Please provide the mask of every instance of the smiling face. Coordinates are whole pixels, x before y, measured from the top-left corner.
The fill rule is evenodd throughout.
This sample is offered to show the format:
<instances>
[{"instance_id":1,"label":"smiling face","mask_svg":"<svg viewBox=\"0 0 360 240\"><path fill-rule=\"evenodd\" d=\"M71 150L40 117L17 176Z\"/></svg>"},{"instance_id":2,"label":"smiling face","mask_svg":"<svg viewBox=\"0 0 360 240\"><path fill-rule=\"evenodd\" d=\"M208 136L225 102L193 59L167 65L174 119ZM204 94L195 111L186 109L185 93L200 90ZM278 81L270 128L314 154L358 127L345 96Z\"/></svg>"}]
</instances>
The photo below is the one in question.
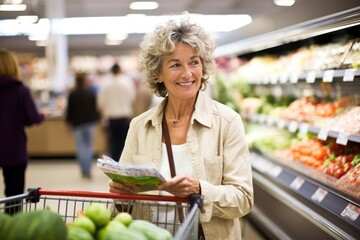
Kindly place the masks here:
<instances>
[{"instance_id":1,"label":"smiling face","mask_svg":"<svg viewBox=\"0 0 360 240\"><path fill-rule=\"evenodd\" d=\"M196 97L196 95L201 85L201 81L203 69L202 63L200 58L196 52L196 50L189 45L184 43L177 43L175 50L171 54L165 55L163 59L160 73L159 78L164 83L170 99L183 101L184 100L189 100Z\"/></svg>"}]
</instances>

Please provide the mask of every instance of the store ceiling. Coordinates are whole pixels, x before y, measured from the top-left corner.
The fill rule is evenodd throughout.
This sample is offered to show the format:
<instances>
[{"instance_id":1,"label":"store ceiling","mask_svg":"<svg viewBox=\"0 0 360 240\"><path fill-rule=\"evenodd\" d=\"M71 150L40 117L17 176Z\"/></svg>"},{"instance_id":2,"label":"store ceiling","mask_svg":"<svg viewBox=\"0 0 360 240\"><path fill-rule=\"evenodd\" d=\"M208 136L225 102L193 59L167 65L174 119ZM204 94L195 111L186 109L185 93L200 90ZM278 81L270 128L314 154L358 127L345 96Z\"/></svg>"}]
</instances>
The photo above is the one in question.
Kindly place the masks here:
<instances>
[{"instance_id":1,"label":"store ceiling","mask_svg":"<svg viewBox=\"0 0 360 240\"><path fill-rule=\"evenodd\" d=\"M242 34L243 38L250 34L258 34L262 32L270 31L280 27L321 16L328 13L323 10L333 8L341 10L346 9L353 6L359 0L343 0L340 7L338 0L298 0L293 7L280 7L275 5L272 0L157 0L159 3L159 8L155 10L143 11L135 11L129 9L130 0L64 0L65 9L64 13L66 17L116 16L122 16L133 13L142 13L148 15L161 15L176 14L186 11L191 13L212 14L249 14L253 19L253 23L246 28L247 34ZM108 53L119 54L137 51L140 42L143 36L142 34L131 34L120 46L108 46L104 44L105 35L73 35L68 37L70 54L97 54ZM0 46L5 47L20 52L28 52L40 54L44 54L44 48L36 46L34 42L28 40L28 36L5 37L0 35ZM41 17L45 17L45 7L46 1L55 1L53 0L23 0L23 2L29 6L27 11L32 11L36 13ZM237 37L235 33L239 34L243 30L232 33L225 33L217 39L220 44L224 44L241 39L241 36ZM266 19L279 17L284 13L296 12L295 8L301 8L302 11L296 14L300 16L292 15L279 21L267 21ZM0 20L5 19L12 19L17 17L20 12L0 12ZM335 4L338 3L337 6L331 6L332 2ZM337 12L334 10L329 10L331 12ZM309 15L310 12L314 14Z\"/></svg>"},{"instance_id":2,"label":"store ceiling","mask_svg":"<svg viewBox=\"0 0 360 240\"><path fill-rule=\"evenodd\" d=\"M270 0L185 0L157 0L159 3L159 8L155 10L141 11L136 11L129 9L129 4L133 1L129 0L64 0L65 10L64 14L68 17L81 17L104 16L122 16L133 13L140 13L150 15L154 15L177 14L186 11L191 13L214 14L236 14L243 13L251 15L253 17L264 14L278 7ZM69 36L69 50L76 52L83 52L106 51L110 52L115 51L117 52L122 51L136 50L143 36L142 34L132 34L119 46L106 46L104 43L104 35ZM41 48L35 46L35 43L28 40L27 36L20 36L18 37L0 37L0 44L5 47L17 49L19 51L36 50L41 50ZM22 2L28 4L28 11L32 11L36 13L41 17L45 17L45 8L46 0L25 0ZM20 12L0 12L0 19L7 19L16 18Z\"/></svg>"}]
</instances>

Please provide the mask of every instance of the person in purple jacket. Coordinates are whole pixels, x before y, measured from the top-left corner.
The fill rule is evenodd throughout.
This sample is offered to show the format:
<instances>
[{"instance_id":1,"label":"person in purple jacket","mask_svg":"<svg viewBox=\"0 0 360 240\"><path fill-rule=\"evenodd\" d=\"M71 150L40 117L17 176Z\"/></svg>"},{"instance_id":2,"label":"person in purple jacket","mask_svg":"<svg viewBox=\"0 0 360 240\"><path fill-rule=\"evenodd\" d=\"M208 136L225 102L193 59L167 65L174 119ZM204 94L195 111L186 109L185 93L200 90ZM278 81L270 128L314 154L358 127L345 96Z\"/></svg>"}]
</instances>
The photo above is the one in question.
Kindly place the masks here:
<instances>
[{"instance_id":1,"label":"person in purple jacket","mask_svg":"<svg viewBox=\"0 0 360 240\"><path fill-rule=\"evenodd\" d=\"M40 123L44 120L45 116L39 112L29 90L20 80L20 69L17 58L14 53L6 49L0 49L0 167L2 167L5 188L4 191L5 196L8 197L24 193L25 183L25 173L28 162L27 139L25 131L25 127ZM7 203L5 212L11 215L21 211L21 206L18 206L19 202L15 202Z\"/></svg>"}]
</instances>

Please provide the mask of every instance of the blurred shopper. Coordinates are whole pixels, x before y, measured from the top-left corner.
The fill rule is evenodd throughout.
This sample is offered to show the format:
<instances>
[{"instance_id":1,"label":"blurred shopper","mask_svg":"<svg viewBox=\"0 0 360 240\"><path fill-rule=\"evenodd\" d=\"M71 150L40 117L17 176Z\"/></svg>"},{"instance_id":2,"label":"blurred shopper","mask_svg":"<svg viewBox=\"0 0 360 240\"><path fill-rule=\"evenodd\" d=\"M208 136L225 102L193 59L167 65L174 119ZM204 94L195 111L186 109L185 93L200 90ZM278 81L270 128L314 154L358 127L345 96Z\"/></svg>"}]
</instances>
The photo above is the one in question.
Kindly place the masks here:
<instances>
[{"instance_id":1,"label":"blurred shopper","mask_svg":"<svg viewBox=\"0 0 360 240\"><path fill-rule=\"evenodd\" d=\"M77 73L75 77L75 88L69 93L66 111L66 121L74 134L76 146L76 155L80 166L83 178L91 178L91 167L94 156L93 144L94 140L94 133L99 115L97 110L96 95L91 89L87 81L87 75L84 73Z\"/></svg>"},{"instance_id":2,"label":"blurred shopper","mask_svg":"<svg viewBox=\"0 0 360 240\"><path fill-rule=\"evenodd\" d=\"M149 109L152 105L153 93L149 87L147 85L146 81L142 81L139 83L139 87L138 85L136 95L136 100L134 103L133 110L134 108L133 115L135 117L139 115Z\"/></svg>"},{"instance_id":3,"label":"blurred shopper","mask_svg":"<svg viewBox=\"0 0 360 240\"><path fill-rule=\"evenodd\" d=\"M98 94L98 108L99 108L103 118L107 125L108 145L111 158L118 161L122 152L127 134L130 121L133 115L133 106L136 96L136 87L132 78L123 73L119 64L115 63L111 69L111 79L101 86Z\"/></svg>"},{"instance_id":4,"label":"blurred shopper","mask_svg":"<svg viewBox=\"0 0 360 240\"><path fill-rule=\"evenodd\" d=\"M20 71L18 61L15 55L11 52L5 49L0 49L0 137L0 165L2 169L4 180L4 195L8 197L24 193L25 183L25 173L29 158L27 150L27 140L25 127L40 123L45 119L44 115L39 112L33 99L30 91L20 80ZM11 208L6 208L5 212L12 215L17 212L21 211L21 206L16 206ZM20 202L14 202L6 205L18 204Z\"/></svg>"}]
</instances>

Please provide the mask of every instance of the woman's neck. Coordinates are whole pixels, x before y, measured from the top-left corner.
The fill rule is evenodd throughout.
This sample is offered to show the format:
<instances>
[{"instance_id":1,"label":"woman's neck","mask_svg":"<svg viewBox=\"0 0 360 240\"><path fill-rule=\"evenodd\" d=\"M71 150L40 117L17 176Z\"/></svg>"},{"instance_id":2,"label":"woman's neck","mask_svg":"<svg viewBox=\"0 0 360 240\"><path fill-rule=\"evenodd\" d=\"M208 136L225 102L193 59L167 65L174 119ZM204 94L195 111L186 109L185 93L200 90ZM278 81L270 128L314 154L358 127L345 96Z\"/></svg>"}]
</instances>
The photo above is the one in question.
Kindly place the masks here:
<instances>
[{"instance_id":1,"label":"woman's neck","mask_svg":"<svg viewBox=\"0 0 360 240\"><path fill-rule=\"evenodd\" d=\"M179 103L168 100L166 111L167 119L173 127L179 127L185 124L182 123L185 122L189 120L194 110L195 101L194 100L181 102Z\"/></svg>"}]
</instances>

